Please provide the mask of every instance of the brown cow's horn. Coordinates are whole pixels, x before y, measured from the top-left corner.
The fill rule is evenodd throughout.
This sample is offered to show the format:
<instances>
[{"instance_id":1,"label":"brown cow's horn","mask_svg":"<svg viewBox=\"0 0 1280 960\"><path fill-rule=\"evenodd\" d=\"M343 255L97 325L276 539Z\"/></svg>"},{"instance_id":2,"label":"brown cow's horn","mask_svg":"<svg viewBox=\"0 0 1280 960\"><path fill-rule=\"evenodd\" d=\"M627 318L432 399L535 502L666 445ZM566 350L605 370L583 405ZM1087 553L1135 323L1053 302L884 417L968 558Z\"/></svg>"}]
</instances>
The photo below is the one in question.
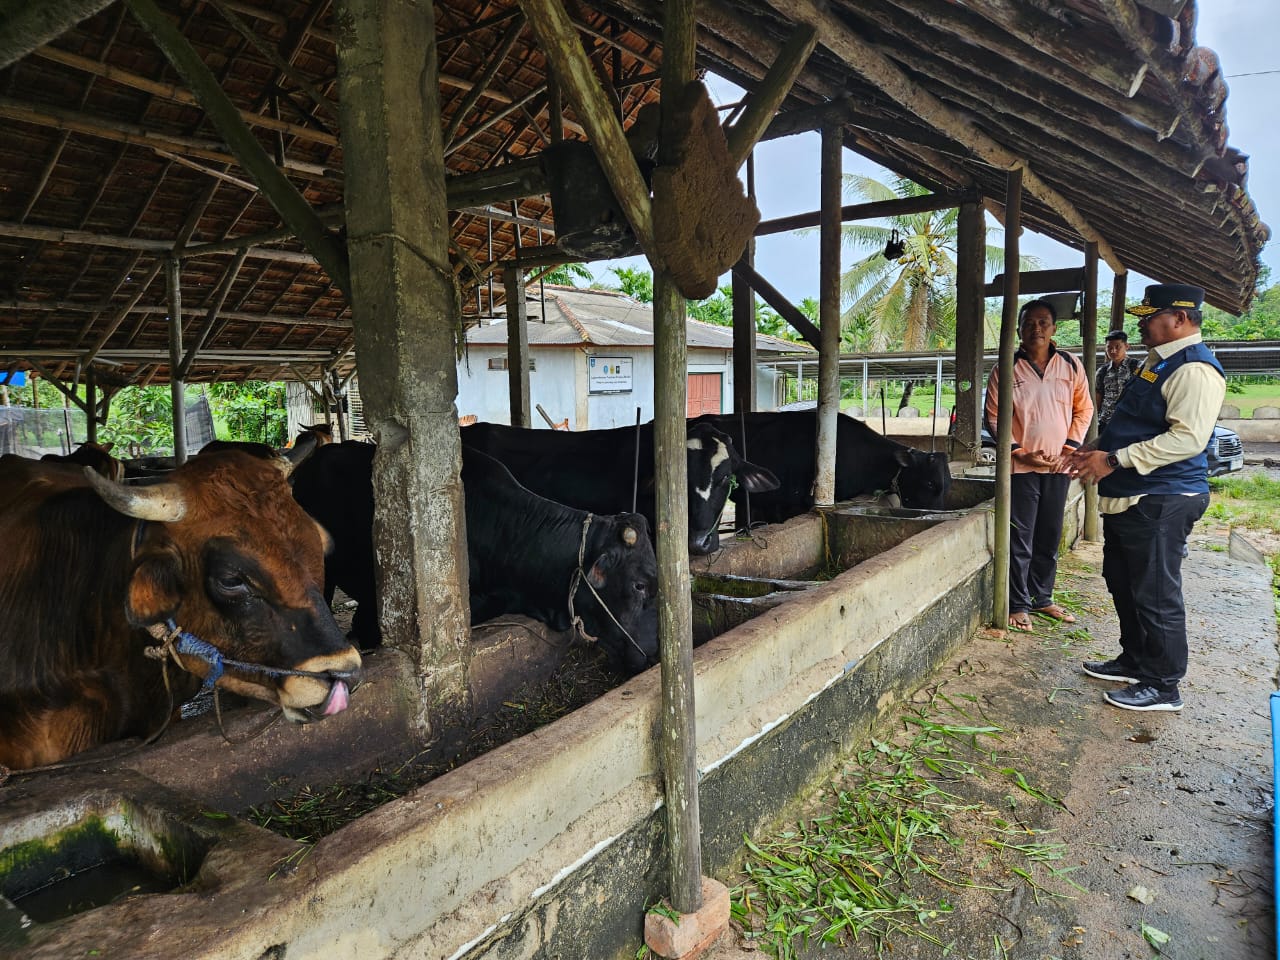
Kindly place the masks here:
<instances>
[{"instance_id":1,"label":"brown cow's horn","mask_svg":"<svg viewBox=\"0 0 1280 960\"><path fill-rule=\"evenodd\" d=\"M635 546L638 540L638 535L636 530L630 526L625 526L621 533L621 538L625 545L629 547Z\"/></svg>"},{"instance_id":2,"label":"brown cow's horn","mask_svg":"<svg viewBox=\"0 0 1280 960\"><path fill-rule=\"evenodd\" d=\"M163 522L171 522L179 520L186 514L186 505L180 489L177 484L171 482L145 486L130 486L112 481L102 476L89 467L85 467L84 472L94 490L111 507L121 513L138 519Z\"/></svg>"}]
</instances>

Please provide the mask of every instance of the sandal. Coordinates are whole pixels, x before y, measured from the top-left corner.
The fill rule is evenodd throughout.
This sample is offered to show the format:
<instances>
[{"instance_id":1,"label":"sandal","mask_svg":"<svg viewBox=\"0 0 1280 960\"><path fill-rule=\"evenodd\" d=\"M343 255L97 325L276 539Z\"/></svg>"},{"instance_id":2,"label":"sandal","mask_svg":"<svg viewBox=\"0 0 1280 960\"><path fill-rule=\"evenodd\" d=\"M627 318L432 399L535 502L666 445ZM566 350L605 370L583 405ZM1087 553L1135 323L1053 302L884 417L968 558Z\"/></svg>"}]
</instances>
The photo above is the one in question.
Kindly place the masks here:
<instances>
[{"instance_id":1,"label":"sandal","mask_svg":"<svg viewBox=\"0 0 1280 960\"><path fill-rule=\"evenodd\" d=\"M1010 614L1008 622L1009 629L1018 632L1022 632L1029 633L1033 632L1033 623L1028 613L1023 611Z\"/></svg>"},{"instance_id":2,"label":"sandal","mask_svg":"<svg viewBox=\"0 0 1280 960\"><path fill-rule=\"evenodd\" d=\"M1045 607L1034 610L1035 613L1067 624L1072 624L1077 622L1077 618L1067 610L1061 606L1055 603Z\"/></svg>"}]
</instances>

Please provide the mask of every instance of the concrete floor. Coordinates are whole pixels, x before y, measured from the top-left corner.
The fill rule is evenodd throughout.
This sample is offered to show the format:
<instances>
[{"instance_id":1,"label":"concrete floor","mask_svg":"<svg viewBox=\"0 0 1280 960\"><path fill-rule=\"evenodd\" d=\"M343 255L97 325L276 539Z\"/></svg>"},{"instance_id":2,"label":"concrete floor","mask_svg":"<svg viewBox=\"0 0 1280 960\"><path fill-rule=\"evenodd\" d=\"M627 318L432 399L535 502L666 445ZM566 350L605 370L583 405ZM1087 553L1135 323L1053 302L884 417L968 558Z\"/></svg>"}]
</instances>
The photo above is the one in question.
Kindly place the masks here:
<instances>
[{"instance_id":1,"label":"concrete floor","mask_svg":"<svg viewBox=\"0 0 1280 960\"><path fill-rule=\"evenodd\" d=\"M946 952L915 937L895 937L892 956L926 958L1057 958L1081 960L1125 960L1157 955L1141 936L1144 923L1171 935L1162 955L1183 960L1247 960L1276 955L1271 824L1274 803L1268 697L1277 686L1276 608L1267 567L1232 558L1227 530L1202 523L1193 534L1184 573L1191 653L1182 713L1133 713L1106 706L1101 693L1111 686L1080 674L1079 661L1115 655L1118 626L1100 573L1101 545L1083 543L1063 565L1058 583L1080 593L1087 639L1067 637L1067 628L1037 622L1036 633L999 639L979 634L936 673L930 684L945 682L950 695L970 693L982 702L985 718L1003 728L1002 750L1065 802L1066 812L1042 809L1034 826L1056 832L1083 892L1069 889L1067 898L1038 896L1010 876L1009 893L937 891L958 908L929 928L946 945ZM712 960L745 960L768 955L730 929L707 955ZM802 950L804 958L874 956L867 941L852 947ZM1132 900L1127 893L1140 883L1155 895L1150 906Z\"/></svg>"}]
</instances>

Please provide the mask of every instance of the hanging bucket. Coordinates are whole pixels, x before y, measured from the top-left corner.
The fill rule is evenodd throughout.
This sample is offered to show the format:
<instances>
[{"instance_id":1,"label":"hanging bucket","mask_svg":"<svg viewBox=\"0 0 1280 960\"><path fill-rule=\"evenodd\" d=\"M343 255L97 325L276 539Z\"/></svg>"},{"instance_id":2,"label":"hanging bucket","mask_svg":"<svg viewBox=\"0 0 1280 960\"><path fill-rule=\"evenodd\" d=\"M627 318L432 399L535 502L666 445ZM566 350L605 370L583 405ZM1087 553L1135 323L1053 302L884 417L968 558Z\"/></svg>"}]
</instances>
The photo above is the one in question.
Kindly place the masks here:
<instances>
[{"instance_id":1,"label":"hanging bucket","mask_svg":"<svg viewBox=\"0 0 1280 960\"><path fill-rule=\"evenodd\" d=\"M598 260L629 256L639 253L639 245L591 147L584 141L563 141L549 147L541 153L543 168L548 181L556 233L555 245L564 253L589 260Z\"/></svg>"}]
</instances>

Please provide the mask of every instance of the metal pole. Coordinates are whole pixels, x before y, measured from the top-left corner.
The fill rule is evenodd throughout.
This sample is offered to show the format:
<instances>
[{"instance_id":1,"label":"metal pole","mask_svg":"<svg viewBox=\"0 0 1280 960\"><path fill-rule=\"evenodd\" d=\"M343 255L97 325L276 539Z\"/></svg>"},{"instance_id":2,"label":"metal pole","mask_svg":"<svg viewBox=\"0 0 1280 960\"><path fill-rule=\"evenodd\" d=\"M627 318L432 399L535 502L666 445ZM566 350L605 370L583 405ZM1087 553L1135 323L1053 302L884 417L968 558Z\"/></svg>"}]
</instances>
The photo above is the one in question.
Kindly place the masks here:
<instances>
[{"instance_id":1,"label":"metal pole","mask_svg":"<svg viewBox=\"0 0 1280 960\"><path fill-rule=\"evenodd\" d=\"M996 484L993 605L993 627L1007 629L1009 613L1009 562L1011 505L1010 498L1013 357L1017 338L1017 320L1020 279L1020 249L1022 182L1022 170L1018 168L1009 171L1007 184L1005 234L1004 295L999 356Z\"/></svg>"},{"instance_id":2,"label":"metal pole","mask_svg":"<svg viewBox=\"0 0 1280 960\"><path fill-rule=\"evenodd\" d=\"M97 442L97 419L96 415L97 405L96 372L92 366L85 373L85 403L87 415L86 428L86 442Z\"/></svg>"},{"instance_id":3,"label":"metal pole","mask_svg":"<svg viewBox=\"0 0 1280 960\"><path fill-rule=\"evenodd\" d=\"M1081 313L1082 351L1090 398L1094 397L1096 389L1097 345L1098 340L1097 317L1098 282L1098 244L1091 241L1085 244L1085 272L1083 298ZM1083 534L1085 540L1096 541L1100 539L1100 524L1097 484L1084 484L1085 508ZM1086 436L1087 443L1096 440L1097 430L1097 417L1096 410Z\"/></svg>"},{"instance_id":4,"label":"metal pole","mask_svg":"<svg viewBox=\"0 0 1280 960\"><path fill-rule=\"evenodd\" d=\"M181 263L176 257L166 263L166 274L169 303L169 364L175 464L182 465L188 457L185 415L185 391L180 372L183 354L180 275Z\"/></svg>"}]
</instances>

